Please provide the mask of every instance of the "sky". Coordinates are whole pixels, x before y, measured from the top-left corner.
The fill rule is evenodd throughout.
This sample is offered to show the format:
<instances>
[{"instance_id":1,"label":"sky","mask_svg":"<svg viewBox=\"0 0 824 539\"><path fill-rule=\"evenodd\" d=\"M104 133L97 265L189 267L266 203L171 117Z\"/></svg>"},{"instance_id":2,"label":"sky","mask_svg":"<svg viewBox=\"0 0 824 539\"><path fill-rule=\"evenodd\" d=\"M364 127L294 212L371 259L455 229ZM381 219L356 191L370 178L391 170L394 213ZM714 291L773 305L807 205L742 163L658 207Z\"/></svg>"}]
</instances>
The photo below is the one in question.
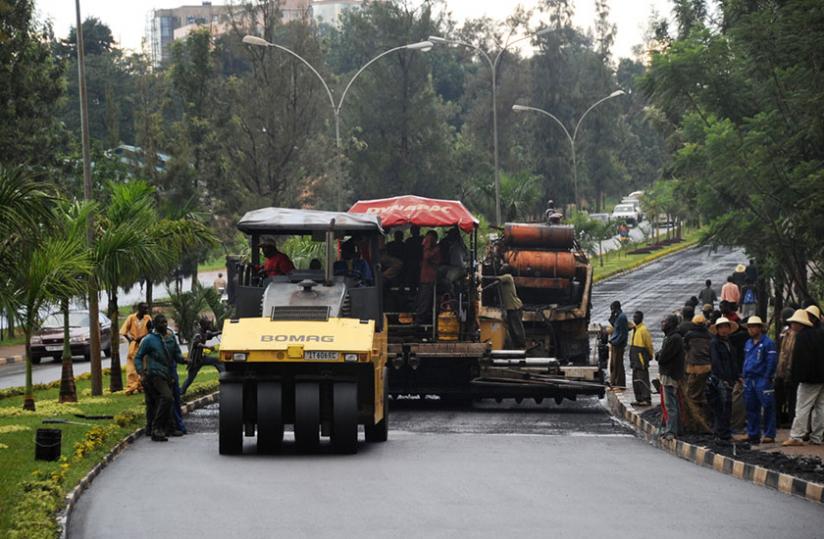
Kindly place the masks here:
<instances>
[{"instance_id":1,"label":"sky","mask_svg":"<svg viewBox=\"0 0 824 539\"><path fill-rule=\"evenodd\" d=\"M84 18L92 16L97 17L111 28L114 37L123 48L139 50L145 31L147 14L154 8L169 8L200 3L200 0L81 0L81 13ZM616 57L632 57L632 46L641 43L647 25L651 9L656 9L660 15L670 16L671 0L610 0L611 20L618 26L613 52ZM519 4L533 8L539 0L448 0L448 6L456 20L486 16L502 21ZM75 2L68 0L35 0L40 18L52 20L57 37L64 37L68 34L69 28L75 24ZM576 0L575 24L584 29L593 27L595 18L594 0ZM226 3L220 0L213 0L214 5Z\"/></svg>"}]
</instances>

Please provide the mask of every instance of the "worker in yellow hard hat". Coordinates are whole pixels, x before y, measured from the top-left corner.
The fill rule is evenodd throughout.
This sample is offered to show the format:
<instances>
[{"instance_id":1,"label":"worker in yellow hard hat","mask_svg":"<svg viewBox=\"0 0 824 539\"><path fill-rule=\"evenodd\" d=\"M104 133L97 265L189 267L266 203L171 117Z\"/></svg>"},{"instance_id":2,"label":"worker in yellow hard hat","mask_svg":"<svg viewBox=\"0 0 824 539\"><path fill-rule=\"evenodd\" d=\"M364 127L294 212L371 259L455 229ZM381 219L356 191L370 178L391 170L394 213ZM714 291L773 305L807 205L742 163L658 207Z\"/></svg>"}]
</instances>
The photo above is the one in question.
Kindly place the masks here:
<instances>
[{"instance_id":1,"label":"worker in yellow hard hat","mask_svg":"<svg viewBox=\"0 0 824 539\"><path fill-rule=\"evenodd\" d=\"M127 385L125 393L129 395L143 391L141 381L135 367L134 359L138 349L140 341L151 331L152 327L151 317L148 315L149 308L147 303L141 301L138 305L137 312L133 313L127 317L120 329L120 334L128 341L129 345L126 367L127 379Z\"/></svg>"}]
</instances>

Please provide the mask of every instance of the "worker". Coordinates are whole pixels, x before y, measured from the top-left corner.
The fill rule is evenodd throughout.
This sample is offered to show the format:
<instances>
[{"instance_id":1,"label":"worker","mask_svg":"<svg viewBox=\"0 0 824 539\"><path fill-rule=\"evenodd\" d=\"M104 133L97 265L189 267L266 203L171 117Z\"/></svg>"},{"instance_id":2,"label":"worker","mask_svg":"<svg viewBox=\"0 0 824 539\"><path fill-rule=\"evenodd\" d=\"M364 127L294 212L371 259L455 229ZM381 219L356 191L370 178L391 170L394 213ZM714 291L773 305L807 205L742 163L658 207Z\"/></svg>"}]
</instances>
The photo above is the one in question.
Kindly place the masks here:
<instances>
[{"instance_id":1,"label":"worker","mask_svg":"<svg viewBox=\"0 0 824 539\"><path fill-rule=\"evenodd\" d=\"M341 244L341 259L335 262L333 266L333 274L337 276L343 276L347 278L355 280L358 284L366 286L371 286L374 282L372 271L369 265L359 254L355 243L351 239Z\"/></svg>"},{"instance_id":2,"label":"worker","mask_svg":"<svg viewBox=\"0 0 824 539\"><path fill-rule=\"evenodd\" d=\"M791 426L794 418L797 388L793 382L791 365L796 336L796 332L792 331L789 320L796 311L790 307L786 307L782 311L781 315L783 326L778 339L778 350L779 350L775 381L777 422L779 427L786 425Z\"/></svg>"},{"instance_id":3,"label":"worker","mask_svg":"<svg viewBox=\"0 0 824 539\"><path fill-rule=\"evenodd\" d=\"M217 277L214 281L212 286L219 294L223 294L226 288L227 282L223 277L223 273L218 273Z\"/></svg>"},{"instance_id":4,"label":"worker","mask_svg":"<svg viewBox=\"0 0 824 539\"><path fill-rule=\"evenodd\" d=\"M733 279L733 276L729 276L726 283L722 286L720 299L727 302L732 312L737 311L741 293L740 289Z\"/></svg>"},{"instance_id":5,"label":"worker","mask_svg":"<svg viewBox=\"0 0 824 539\"><path fill-rule=\"evenodd\" d=\"M610 390L619 392L624 390L626 386L626 381L624 363L624 354L628 338L628 321L626 315L622 312L620 302L616 300L610 305L611 313L609 321L612 327L612 332L609 339L610 349L609 375L610 377Z\"/></svg>"},{"instance_id":6,"label":"worker","mask_svg":"<svg viewBox=\"0 0 824 539\"><path fill-rule=\"evenodd\" d=\"M168 327L168 323L164 314L157 314L153 321L153 331L142 340L135 358L135 366L142 379L146 402L147 425L146 432L151 434L151 439L158 442L167 441L167 435L179 433L172 423L173 414L172 407L174 402L173 387L173 371L176 371L176 363L184 363L180 349Z\"/></svg>"},{"instance_id":7,"label":"worker","mask_svg":"<svg viewBox=\"0 0 824 539\"><path fill-rule=\"evenodd\" d=\"M808 311L798 309L788 321L792 331L796 333L796 339L793 351L791 373L793 381L798 384L795 414L790 433L790 438L783 443L784 446L805 446L804 438L809 437L810 443L817 445L824 443L824 364L821 357L821 352L824 347L824 330L815 328Z\"/></svg>"},{"instance_id":8,"label":"worker","mask_svg":"<svg viewBox=\"0 0 824 539\"><path fill-rule=\"evenodd\" d=\"M523 349L526 344L526 339L525 330L523 324L523 304L517 293L511 267L505 264L501 268L502 274L497 276L500 286L501 307L505 313L509 341L511 349Z\"/></svg>"},{"instance_id":9,"label":"worker","mask_svg":"<svg viewBox=\"0 0 824 539\"><path fill-rule=\"evenodd\" d=\"M712 287L712 281L708 279L705 282L705 287L699 293L698 298L704 306L709 305L711 311L717 299L717 295L715 291Z\"/></svg>"},{"instance_id":10,"label":"worker","mask_svg":"<svg viewBox=\"0 0 824 539\"><path fill-rule=\"evenodd\" d=\"M469 254L461 237L459 229L456 225L449 230L443 239L438 245L441 251L441 264L439 268L439 275L441 278L441 282L446 282L451 289L452 285L465 275L469 258Z\"/></svg>"},{"instance_id":11,"label":"worker","mask_svg":"<svg viewBox=\"0 0 824 539\"><path fill-rule=\"evenodd\" d=\"M643 322L645 314L639 310L633 314L634 327L630 341L630 365L632 369L633 390L635 395L635 401L632 406L651 406L651 397L649 373L649 366L654 354L653 341L649 331Z\"/></svg>"},{"instance_id":12,"label":"worker","mask_svg":"<svg viewBox=\"0 0 824 539\"><path fill-rule=\"evenodd\" d=\"M416 225L412 225L410 229L410 237L405 240L403 261L404 265L404 283L410 286L417 286L419 282L421 267L422 253L422 243L423 239L420 235L420 228Z\"/></svg>"},{"instance_id":13,"label":"worker","mask_svg":"<svg viewBox=\"0 0 824 539\"><path fill-rule=\"evenodd\" d=\"M280 252L274 242L262 244L262 250L266 260L264 261L263 270L267 277L272 277L282 275L287 275L293 271L295 267L290 258L284 253Z\"/></svg>"},{"instance_id":14,"label":"worker","mask_svg":"<svg viewBox=\"0 0 824 539\"><path fill-rule=\"evenodd\" d=\"M418 281L419 282L418 293L416 300L416 323L420 325L427 325L433 323L433 314L434 294L439 266L441 261L440 252L437 242L437 233L433 230L429 230L421 242L422 252L421 258L418 263L420 269Z\"/></svg>"},{"instance_id":15,"label":"worker","mask_svg":"<svg viewBox=\"0 0 824 539\"><path fill-rule=\"evenodd\" d=\"M120 334L128 341L128 349L126 366L127 382L125 394L129 395L143 391L142 384L134 363L135 357L141 341L151 330L152 324L151 319L148 315L149 309L147 302L140 302L137 308L137 312L130 314L123 323L120 329Z\"/></svg>"},{"instance_id":16,"label":"worker","mask_svg":"<svg viewBox=\"0 0 824 539\"><path fill-rule=\"evenodd\" d=\"M746 435L738 437L736 441L748 441L753 444L758 444L762 442L762 422L764 435L763 443L774 443L776 434L775 395L773 384L777 363L777 353L774 342L765 334L766 327L759 316L751 316L747 321L746 327L750 337L747 341L745 347L745 357L743 370L744 384L744 396L746 408Z\"/></svg>"},{"instance_id":17,"label":"worker","mask_svg":"<svg viewBox=\"0 0 824 539\"><path fill-rule=\"evenodd\" d=\"M199 331L193 338L189 348L189 353L187 365L187 377L181 388L180 394L184 395L191 384L195 379L201 368L205 365L211 365L219 372L223 372L225 369L222 363L216 358L204 354L206 346L206 342L221 334L219 331L215 331L212 322L208 317L204 316L199 319Z\"/></svg>"},{"instance_id":18,"label":"worker","mask_svg":"<svg viewBox=\"0 0 824 539\"><path fill-rule=\"evenodd\" d=\"M393 241L386 243L386 252L391 256L399 259L403 262L405 249L404 244L404 232L401 230L396 230L393 234Z\"/></svg>"},{"instance_id":19,"label":"worker","mask_svg":"<svg viewBox=\"0 0 824 539\"><path fill-rule=\"evenodd\" d=\"M684 353L682 336L677 332L678 318L674 315L669 315L662 321L661 328L665 336L662 346L656 356L659 366L659 380L662 387L662 419L663 423L662 438L670 441L679 435L680 410L679 395L679 385L684 373Z\"/></svg>"},{"instance_id":20,"label":"worker","mask_svg":"<svg viewBox=\"0 0 824 539\"><path fill-rule=\"evenodd\" d=\"M720 316L709 329L710 333L714 335L710 344L711 373L707 381L707 388L708 400L713 412L713 429L715 436L724 441L731 440L731 421L733 401L733 392L739 378L736 356L736 352L729 336L738 329L738 324Z\"/></svg>"},{"instance_id":21,"label":"worker","mask_svg":"<svg viewBox=\"0 0 824 539\"><path fill-rule=\"evenodd\" d=\"M707 418L707 403L706 392L707 380L712 370L710 352L710 345L712 337L706 325L706 320L702 314L697 314L691 319L692 327L684 336L685 360L686 377L683 389L685 400L685 422L688 432L697 433L702 433L711 431Z\"/></svg>"}]
</instances>

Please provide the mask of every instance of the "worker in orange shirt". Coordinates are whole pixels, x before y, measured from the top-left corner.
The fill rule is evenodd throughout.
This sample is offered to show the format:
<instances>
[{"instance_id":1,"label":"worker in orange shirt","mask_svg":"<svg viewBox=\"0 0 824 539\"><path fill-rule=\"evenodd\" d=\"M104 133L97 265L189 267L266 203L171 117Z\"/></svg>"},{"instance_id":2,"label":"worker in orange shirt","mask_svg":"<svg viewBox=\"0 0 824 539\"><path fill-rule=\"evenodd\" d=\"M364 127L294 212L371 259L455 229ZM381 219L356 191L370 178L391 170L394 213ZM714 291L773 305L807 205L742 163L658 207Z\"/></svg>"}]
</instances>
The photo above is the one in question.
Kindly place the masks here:
<instances>
[{"instance_id":1,"label":"worker in orange shirt","mask_svg":"<svg viewBox=\"0 0 824 539\"><path fill-rule=\"evenodd\" d=\"M152 327L151 318L148 314L149 310L147 303L143 302L138 304L138 310L127 317L120 329L120 334L128 341L129 345L126 367L127 379L127 386L125 392L128 395L144 391L138 374L136 370L134 360L141 340L151 331Z\"/></svg>"}]
</instances>

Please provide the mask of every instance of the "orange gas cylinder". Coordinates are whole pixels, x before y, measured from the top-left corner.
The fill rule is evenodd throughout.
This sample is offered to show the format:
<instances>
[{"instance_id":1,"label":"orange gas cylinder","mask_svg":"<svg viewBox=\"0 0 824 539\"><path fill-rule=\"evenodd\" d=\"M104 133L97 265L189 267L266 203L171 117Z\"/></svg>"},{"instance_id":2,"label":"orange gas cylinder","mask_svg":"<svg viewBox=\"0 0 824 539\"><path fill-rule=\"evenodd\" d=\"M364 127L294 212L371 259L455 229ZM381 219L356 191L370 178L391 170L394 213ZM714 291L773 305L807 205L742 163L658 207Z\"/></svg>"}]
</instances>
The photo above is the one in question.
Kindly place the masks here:
<instances>
[{"instance_id":1,"label":"orange gas cylinder","mask_svg":"<svg viewBox=\"0 0 824 539\"><path fill-rule=\"evenodd\" d=\"M506 251L503 256L505 262L513 268L513 274L520 276L574 278L576 264L574 254L569 252L525 251Z\"/></svg>"},{"instance_id":2,"label":"orange gas cylinder","mask_svg":"<svg viewBox=\"0 0 824 539\"><path fill-rule=\"evenodd\" d=\"M507 245L513 247L527 247L549 249L572 249L575 237L574 227L570 225L549 225L537 223L506 223L504 231L504 240Z\"/></svg>"},{"instance_id":3,"label":"orange gas cylinder","mask_svg":"<svg viewBox=\"0 0 824 539\"><path fill-rule=\"evenodd\" d=\"M437 321L438 341L458 341L460 330L460 322L457 315L452 309L448 302L445 302L442 306L442 310L438 315Z\"/></svg>"}]
</instances>

